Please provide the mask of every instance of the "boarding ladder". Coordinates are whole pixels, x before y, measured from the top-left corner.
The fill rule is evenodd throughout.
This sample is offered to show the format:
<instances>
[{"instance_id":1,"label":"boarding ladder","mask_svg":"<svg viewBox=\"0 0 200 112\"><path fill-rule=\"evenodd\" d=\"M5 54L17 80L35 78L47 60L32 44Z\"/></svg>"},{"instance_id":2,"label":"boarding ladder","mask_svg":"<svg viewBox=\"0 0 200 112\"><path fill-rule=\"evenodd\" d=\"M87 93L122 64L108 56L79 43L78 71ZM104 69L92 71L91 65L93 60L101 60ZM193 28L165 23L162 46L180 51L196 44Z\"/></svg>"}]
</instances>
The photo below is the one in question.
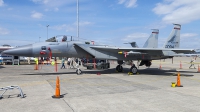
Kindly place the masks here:
<instances>
[{"instance_id":1,"label":"boarding ladder","mask_svg":"<svg viewBox=\"0 0 200 112\"><path fill-rule=\"evenodd\" d=\"M25 97L23 93L21 88L18 86L6 86L8 87L4 87L0 88L0 91L5 91L0 95L0 99L4 98L3 97L3 94L8 90L12 90L16 88L17 89L19 89L20 93L19 95L18 93L18 97L21 96L19 97L24 98Z\"/></svg>"}]
</instances>

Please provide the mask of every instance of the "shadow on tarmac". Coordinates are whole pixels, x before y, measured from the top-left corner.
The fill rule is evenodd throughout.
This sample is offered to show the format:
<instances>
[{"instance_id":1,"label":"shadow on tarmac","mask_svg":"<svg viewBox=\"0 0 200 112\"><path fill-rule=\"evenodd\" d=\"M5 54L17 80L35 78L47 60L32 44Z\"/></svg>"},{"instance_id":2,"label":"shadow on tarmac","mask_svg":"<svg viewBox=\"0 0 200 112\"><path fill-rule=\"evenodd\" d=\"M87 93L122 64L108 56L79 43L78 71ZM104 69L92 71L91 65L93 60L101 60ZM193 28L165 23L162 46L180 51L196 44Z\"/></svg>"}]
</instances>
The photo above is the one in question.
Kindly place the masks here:
<instances>
[{"instance_id":1,"label":"shadow on tarmac","mask_svg":"<svg viewBox=\"0 0 200 112\"><path fill-rule=\"evenodd\" d=\"M171 69L167 70L155 68L145 68L147 69L143 69L139 70L141 69L138 70L139 74L132 74L135 75L150 75L167 76L177 76L178 72L176 69ZM105 74L121 74L125 76L126 75L128 76L129 69L125 67L123 72L116 72L115 68L113 68L111 69L98 70L92 69L93 70L82 69L82 74L79 75L90 74L94 74L98 75ZM23 75L57 75L72 74L76 74L76 70L75 68L73 72L72 73L70 69L70 73L69 71L68 73L66 68L66 72L59 72L43 73L34 73L20 74ZM196 73L198 72L188 71L181 71L179 70L181 76L183 76L190 77L195 75L192 75L192 73Z\"/></svg>"},{"instance_id":2,"label":"shadow on tarmac","mask_svg":"<svg viewBox=\"0 0 200 112\"><path fill-rule=\"evenodd\" d=\"M0 69L5 68L5 67L0 65Z\"/></svg>"}]
</instances>

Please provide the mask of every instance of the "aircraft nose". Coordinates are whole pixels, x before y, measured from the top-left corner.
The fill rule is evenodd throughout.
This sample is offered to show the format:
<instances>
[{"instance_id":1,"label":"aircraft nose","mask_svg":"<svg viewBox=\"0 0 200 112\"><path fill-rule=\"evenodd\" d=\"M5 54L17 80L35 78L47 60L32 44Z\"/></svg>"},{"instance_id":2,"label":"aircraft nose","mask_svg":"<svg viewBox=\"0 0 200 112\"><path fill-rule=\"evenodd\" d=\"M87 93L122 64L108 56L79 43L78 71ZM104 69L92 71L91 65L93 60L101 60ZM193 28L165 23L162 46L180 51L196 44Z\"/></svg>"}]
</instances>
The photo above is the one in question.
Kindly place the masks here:
<instances>
[{"instance_id":1,"label":"aircraft nose","mask_svg":"<svg viewBox=\"0 0 200 112\"><path fill-rule=\"evenodd\" d=\"M32 56L32 45L25 45L27 46L23 46L15 48L14 48L7 50L3 51L2 54L5 54L19 56Z\"/></svg>"}]
</instances>

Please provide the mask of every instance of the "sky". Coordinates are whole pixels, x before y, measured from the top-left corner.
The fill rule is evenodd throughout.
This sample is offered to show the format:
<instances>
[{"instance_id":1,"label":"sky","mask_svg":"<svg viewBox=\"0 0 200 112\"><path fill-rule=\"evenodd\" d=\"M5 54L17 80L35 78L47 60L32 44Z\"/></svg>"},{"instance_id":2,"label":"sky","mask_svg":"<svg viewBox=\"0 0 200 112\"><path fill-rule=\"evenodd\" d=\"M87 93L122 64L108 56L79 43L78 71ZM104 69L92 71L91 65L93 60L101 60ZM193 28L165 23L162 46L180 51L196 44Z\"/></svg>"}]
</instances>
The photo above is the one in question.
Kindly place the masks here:
<instances>
[{"instance_id":1,"label":"sky","mask_svg":"<svg viewBox=\"0 0 200 112\"><path fill-rule=\"evenodd\" d=\"M60 35L64 35L76 37L79 34L79 39L86 41L93 41L96 43L126 47L131 47L131 46L123 43L132 42L137 42L138 46L142 47L150 35L151 33L151 29L159 29L158 42L159 48L162 48L173 27L173 23L181 24L181 34L180 32L181 39L180 48L185 48L200 49L200 0L79 0L79 31L77 35L77 0L0 0L0 45L7 44L14 46L19 46L39 42L43 42L49 38Z\"/></svg>"}]
</instances>

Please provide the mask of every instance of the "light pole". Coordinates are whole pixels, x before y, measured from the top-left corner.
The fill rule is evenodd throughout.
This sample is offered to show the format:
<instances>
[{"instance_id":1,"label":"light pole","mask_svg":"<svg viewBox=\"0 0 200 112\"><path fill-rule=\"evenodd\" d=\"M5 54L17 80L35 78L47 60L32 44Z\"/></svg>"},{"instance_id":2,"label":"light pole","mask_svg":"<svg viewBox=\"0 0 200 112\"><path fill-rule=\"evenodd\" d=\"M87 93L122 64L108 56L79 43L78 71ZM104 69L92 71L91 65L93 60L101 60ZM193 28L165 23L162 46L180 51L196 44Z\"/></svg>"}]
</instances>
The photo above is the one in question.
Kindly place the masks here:
<instances>
[{"instance_id":1,"label":"light pole","mask_svg":"<svg viewBox=\"0 0 200 112\"><path fill-rule=\"evenodd\" d=\"M39 41L40 43L40 38L42 37L39 37Z\"/></svg>"},{"instance_id":2,"label":"light pole","mask_svg":"<svg viewBox=\"0 0 200 112\"><path fill-rule=\"evenodd\" d=\"M77 0L77 35L79 41L79 0Z\"/></svg>"},{"instance_id":3,"label":"light pole","mask_svg":"<svg viewBox=\"0 0 200 112\"><path fill-rule=\"evenodd\" d=\"M45 26L47 27L47 40L48 38L48 29L49 25Z\"/></svg>"}]
</instances>

